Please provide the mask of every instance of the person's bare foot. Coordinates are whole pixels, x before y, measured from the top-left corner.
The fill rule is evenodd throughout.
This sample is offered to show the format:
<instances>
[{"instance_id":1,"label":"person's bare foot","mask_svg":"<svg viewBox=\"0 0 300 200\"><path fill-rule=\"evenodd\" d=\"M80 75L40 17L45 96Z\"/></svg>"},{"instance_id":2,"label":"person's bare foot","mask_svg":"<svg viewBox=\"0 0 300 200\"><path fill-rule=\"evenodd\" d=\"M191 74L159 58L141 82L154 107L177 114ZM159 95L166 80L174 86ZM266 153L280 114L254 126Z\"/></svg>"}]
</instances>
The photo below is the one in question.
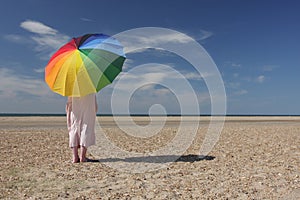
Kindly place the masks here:
<instances>
[{"instance_id":1,"label":"person's bare foot","mask_svg":"<svg viewBox=\"0 0 300 200\"><path fill-rule=\"evenodd\" d=\"M79 157L75 158L73 157L72 163L79 163L80 161Z\"/></svg>"},{"instance_id":2,"label":"person's bare foot","mask_svg":"<svg viewBox=\"0 0 300 200\"><path fill-rule=\"evenodd\" d=\"M78 154L78 147L72 147L73 156L72 163L76 163L80 162L80 160Z\"/></svg>"},{"instance_id":3,"label":"person's bare foot","mask_svg":"<svg viewBox=\"0 0 300 200\"><path fill-rule=\"evenodd\" d=\"M83 146L81 147L80 158L80 162L87 162L88 160L86 157L87 148Z\"/></svg>"}]
</instances>

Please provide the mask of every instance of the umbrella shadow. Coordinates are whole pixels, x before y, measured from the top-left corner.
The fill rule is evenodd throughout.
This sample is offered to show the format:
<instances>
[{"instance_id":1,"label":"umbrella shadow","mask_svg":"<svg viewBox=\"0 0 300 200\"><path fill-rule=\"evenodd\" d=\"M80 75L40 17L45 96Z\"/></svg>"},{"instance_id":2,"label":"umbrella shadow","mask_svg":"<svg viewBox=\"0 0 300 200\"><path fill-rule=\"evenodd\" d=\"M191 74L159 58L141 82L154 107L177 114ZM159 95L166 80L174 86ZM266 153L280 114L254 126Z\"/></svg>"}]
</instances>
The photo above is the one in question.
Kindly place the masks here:
<instances>
[{"instance_id":1,"label":"umbrella shadow","mask_svg":"<svg viewBox=\"0 0 300 200\"><path fill-rule=\"evenodd\" d=\"M191 154L187 155L184 155L180 156L176 155L156 156L148 156L138 157L118 158L114 158L94 159L89 159L88 162L118 162L141 163L141 162L146 163L161 163L180 162L190 162L190 163L202 161L206 160L208 161L213 160L216 158L213 156L202 156Z\"/></svg>"}]
</instances>

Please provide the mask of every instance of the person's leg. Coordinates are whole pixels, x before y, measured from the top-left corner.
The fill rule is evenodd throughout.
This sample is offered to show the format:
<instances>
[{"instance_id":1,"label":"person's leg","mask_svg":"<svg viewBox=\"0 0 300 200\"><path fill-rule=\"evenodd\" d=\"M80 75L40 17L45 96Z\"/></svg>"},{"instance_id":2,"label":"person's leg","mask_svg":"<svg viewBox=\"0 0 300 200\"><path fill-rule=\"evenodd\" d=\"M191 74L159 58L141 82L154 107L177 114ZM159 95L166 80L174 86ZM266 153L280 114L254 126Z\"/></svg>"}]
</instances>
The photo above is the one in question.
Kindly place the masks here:
<instances>
[{"instance_id":1,"label":"person's leg","mask_svg":"<svg viewBox=\"0 0 300 200\"><path fill-rule=\"evenodd\" d=\"M73 163L77 163L81 160L79 160L78 151L78 146L74 146L76 147L72 147L73 157L72 163L73 161Z\"/></svg>"},{"instance_id":2,"label":"person's leg","mask_svg":"<svg viewBox=\"0 0 300 200\"><path fill-rule=\"evenodd\" d=\"M80 162L86 162L87 160L86 156L87 148L85 146L81 146L80 158Z\"/></svg>"}]
</instances>

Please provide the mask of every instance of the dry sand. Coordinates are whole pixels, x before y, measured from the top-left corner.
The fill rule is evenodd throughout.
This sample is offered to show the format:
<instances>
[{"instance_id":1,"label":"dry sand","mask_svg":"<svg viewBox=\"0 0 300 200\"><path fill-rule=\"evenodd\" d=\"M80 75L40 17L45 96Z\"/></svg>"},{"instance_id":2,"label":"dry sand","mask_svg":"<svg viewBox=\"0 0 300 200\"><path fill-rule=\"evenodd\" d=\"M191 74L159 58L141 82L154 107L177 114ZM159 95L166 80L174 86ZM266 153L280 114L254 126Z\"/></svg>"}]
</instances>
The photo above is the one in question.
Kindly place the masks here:
<instances>
[{"instance_id":1,"label":"dry sand","mask_svg":"<svg viewBox=\"0 0 300 200\"><path fill-rule=\"evenodd\" d=\"M113 158L102 159L103 162L92 162L75 164L71 164L71 153L68 147L68 136L64 117L0 117L1 150L0 199L61 199L65 198L76 199L300 199L300 117L228 117L219 140L213 149L205 159L199 161L196 156L198 153L209 124L209 118L204 118L191 145L181 158L174 162L167 163L167 167L158 170L142 173L130 173L107 166L105 162L114 162ZM162 146L173 137L178 127L179 117L169 117L164 129L154 137L146 138L135 138L120 131L110 117L100 117L100 123L108 138L121 148L128 151L135 152L152 151ZM128 158L118 160L119 163L142 163L145 159L136 160ZM137 124L145 125L149 123L149 118L135 118ZM98 160L97 155L89 155L89 157ZM159 122L161 118L154 118L157 122ZM127 124L125 116L123 123ZM191 117L191 122L196 119Z\"/></svg>"}]
</instances>

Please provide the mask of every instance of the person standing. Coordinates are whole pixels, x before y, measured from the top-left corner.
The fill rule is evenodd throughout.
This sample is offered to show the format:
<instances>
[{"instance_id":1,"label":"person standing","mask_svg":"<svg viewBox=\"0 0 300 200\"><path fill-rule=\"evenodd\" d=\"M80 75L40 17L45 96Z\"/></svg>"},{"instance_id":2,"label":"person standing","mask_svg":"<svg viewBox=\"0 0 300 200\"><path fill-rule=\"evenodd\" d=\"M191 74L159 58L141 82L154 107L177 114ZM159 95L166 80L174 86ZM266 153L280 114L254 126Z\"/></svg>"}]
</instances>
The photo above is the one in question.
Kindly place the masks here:
<instances>
[{"instance_id":1,"label":"person standing","mask_svg":"<svg viewBox=\"0 0 300 200\"><path fill-rule=\"evenodd\" d=\"M98 108L96 97L96 94L89 94L82 97L68 97L68 100L66 104L67 124L69 136L69 145L72 150L73 156L72 162L75 163L88 161L86 155L88 147L95 144L95 125L96 115ZM80 154L79 154L79 148L81 149Z\"/></svg>"}]
</instances>

